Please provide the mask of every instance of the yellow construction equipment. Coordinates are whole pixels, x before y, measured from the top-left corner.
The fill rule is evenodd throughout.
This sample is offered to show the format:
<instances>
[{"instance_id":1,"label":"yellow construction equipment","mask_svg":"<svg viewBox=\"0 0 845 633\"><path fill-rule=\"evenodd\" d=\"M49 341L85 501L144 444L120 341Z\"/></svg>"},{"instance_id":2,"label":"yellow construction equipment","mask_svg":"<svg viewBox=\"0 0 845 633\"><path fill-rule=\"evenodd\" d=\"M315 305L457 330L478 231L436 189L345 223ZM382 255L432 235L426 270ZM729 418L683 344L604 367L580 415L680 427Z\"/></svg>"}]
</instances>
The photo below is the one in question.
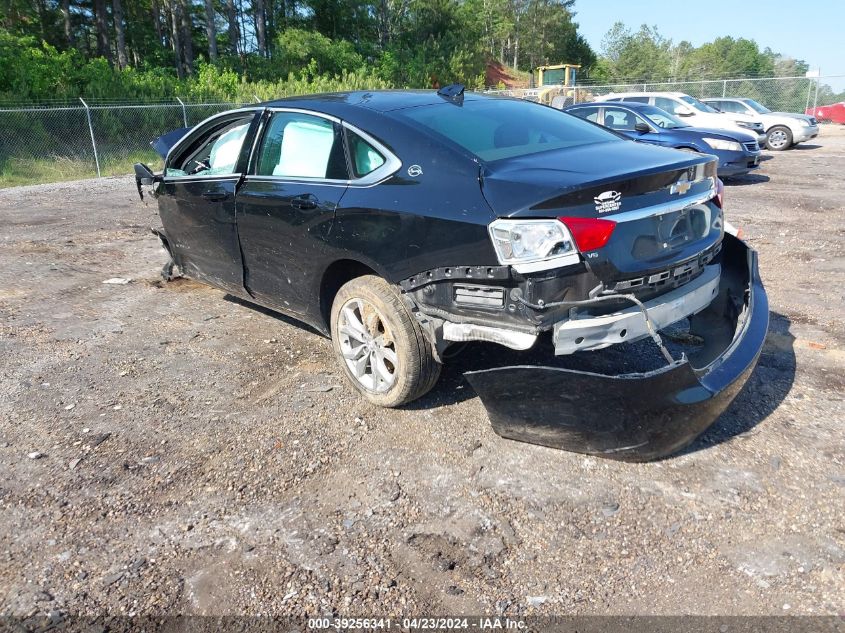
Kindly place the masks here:
<instances>
[{"instance_id":1,"label":"yellow construction equipment","mask_svg":"<svg viewBox=\"0 0 845 633\"><path fill-rule=\"evenodd\" d=\"M539 66L535 69L533 77L534 81L534 87L541 88L544 86L565 86L570 87L575 85L578 70L582 65L570 64L558 64L554 65Z\"/></svg>"}]
</instances>

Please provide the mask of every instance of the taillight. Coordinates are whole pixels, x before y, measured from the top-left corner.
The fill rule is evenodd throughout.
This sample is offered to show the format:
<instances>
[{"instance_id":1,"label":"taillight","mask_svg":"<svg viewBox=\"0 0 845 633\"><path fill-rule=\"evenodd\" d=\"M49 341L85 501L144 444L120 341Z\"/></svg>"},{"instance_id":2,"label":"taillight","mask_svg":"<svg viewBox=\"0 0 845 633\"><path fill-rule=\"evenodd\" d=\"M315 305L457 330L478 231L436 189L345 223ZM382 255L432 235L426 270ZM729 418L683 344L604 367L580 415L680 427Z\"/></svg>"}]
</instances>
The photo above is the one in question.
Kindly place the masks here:
<instances>
[{"instance_id":1,"label":"taillight","mask_svg":"<svg viewBox=\"0 0 845 633\"><path fill-rule=\"evenodd\" d=\"M720 209L724 209L723 203L724 195L724 185L722 180L716 177L716 192L715 201Z\"/></svg>"},{"instance_id":2,"label":"taillight","mask_svg":"<svg viewBox=\"0 0 845 633\"><path fill-rule=\"evenodd\" d=\"M611 220L594 218L568 217L561 217L558 219L566 225L573 237L579 250L583 253L601 248L606 245L612 234L616 226L616 222Z\"/></svg>"}]
</instances>

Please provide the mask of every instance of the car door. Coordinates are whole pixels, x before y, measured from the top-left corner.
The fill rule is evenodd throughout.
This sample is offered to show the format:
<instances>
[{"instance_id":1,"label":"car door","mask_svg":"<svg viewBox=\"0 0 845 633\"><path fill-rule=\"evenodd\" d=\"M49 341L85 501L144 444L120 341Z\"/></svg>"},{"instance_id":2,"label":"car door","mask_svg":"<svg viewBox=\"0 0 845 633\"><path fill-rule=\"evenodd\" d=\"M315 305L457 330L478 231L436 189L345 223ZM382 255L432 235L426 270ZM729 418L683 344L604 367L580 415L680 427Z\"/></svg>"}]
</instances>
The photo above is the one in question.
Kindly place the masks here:
<instances>
[{"instance_id":1,"label":"car door","mask_svg":"<svg viewBox=\"0 0 845 633\"><path fill-rule=\"evenodd\" d=\"M623 127L612 127L612 128L634 140L645 143L657 145L671 145L659 131L655 130L654 126L648 121L633 110L604 107L604 120L607 121L609 116L618 121L621 117ZM636 129L636 125L644 125L648 127L649 131L643 132Z\"/></svg>"},{"instance_id":2,"label":"car door","mask_svg":"<svg viewBox=\"0 0 845 633\"><path fill-rule=\"evenodd\" d=\"M340 120L325 115L297 110L278 109L266 112L252 163L237 196L237 220L244 265L244 286L255 299L264 304L295 315L314 313L316 301L313 292L313 278L326 254L325 240L333 223L335 211L349 184L349 177L345 146Z\"/></svg>"},{"instance_id":3,"label":"car door","mask_svg":"<svg viewBox=\"0 0 845 633\"><path fill-rule=\"evenodd\" d=\"M176 146L166 165L162 183L158 190L160 216L173 259L184 275L219 287L237 295L243 295L243 268L235 215L235 194L246 167L249 142L256 129L258 117L256 110L247 110L216 117Z\"/></svg>"}]
</instances>

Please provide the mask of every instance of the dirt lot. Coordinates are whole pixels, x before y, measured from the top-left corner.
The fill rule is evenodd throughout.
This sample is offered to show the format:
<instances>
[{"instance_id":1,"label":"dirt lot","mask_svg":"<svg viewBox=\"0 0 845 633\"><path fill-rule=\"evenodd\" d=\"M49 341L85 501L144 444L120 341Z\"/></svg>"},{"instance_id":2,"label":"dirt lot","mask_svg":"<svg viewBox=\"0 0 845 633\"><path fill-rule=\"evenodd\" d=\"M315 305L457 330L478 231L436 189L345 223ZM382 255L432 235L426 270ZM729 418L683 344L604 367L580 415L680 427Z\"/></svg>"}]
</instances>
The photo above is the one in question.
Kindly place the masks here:
<instances>
[{"instance_id":1,"label":"dirt lot","mask_svg":"<svg viewBox=\"0 0 845 633\"><path fill-rule=\"evenodd\" d=\"M229 299L222 292L185 280L165 285L157 276L166 256L147 228L156 221L155 208L141 204L128 178L0 190L0 508L0 614L70 613L339 614L774 614L837 614L845 611L845 446L843 439L845 379L845 128L824 127L819 141L769 158L758 173L728 184L727 213L758 250L772 308L770 334L758 367L747 388L714 428L682 455L656 463L632 465L502 440L492 432L482 405L462 377L479 352L471 348L448 366L435 392L401 411L380 410L364 403L341 379L327 340L284 318ZM132 278L126 286L102 283L114 277Z\"/></svg>"}]
</instances>

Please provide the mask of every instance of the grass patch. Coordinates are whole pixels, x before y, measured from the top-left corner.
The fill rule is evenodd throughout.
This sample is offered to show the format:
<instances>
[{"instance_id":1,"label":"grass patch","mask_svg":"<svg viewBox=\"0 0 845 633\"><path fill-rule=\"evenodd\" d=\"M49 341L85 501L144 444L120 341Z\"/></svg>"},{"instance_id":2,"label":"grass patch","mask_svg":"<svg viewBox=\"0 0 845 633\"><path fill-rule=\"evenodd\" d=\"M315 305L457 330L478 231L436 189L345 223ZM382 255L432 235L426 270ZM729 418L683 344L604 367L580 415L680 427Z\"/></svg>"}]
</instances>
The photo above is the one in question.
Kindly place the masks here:
<instances>
[{"instance_id":1,"label":"grass patch","mask_svg":"<svg viewBox=\"0 0 845 633\"><path fill-rule=\"evenodd\" d=\"M45 158L33 158L11 157L0 163L0 188L67 181L97 177L96 165L92 159L63 156L53 156ZM133 163L140 162L151 165L157 169L161 167L161 159L153 150L133 152L123 156L100 159L101 176L129 175L133 173Z\"/></svg>"}]
</instances>

